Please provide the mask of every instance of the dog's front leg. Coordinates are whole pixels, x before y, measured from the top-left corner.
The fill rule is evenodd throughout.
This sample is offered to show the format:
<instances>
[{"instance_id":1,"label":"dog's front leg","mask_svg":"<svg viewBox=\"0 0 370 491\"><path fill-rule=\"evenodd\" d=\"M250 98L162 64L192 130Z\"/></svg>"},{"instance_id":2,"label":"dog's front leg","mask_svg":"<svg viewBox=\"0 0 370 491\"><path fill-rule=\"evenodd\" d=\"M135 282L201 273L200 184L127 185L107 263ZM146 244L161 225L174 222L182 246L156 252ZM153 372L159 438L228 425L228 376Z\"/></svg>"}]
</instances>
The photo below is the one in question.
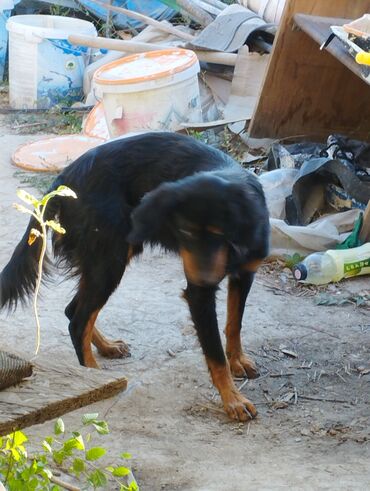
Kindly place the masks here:
<instances>
[{"instance_id":1,"label":"dog's front leg","mask_svg":"<svg viewBox=\"0 0 370 491\"><path fill-rule=\"evenodd\" d=\"M190 311L211 375L213 383L219 391L224 405L225 410L230 417L241 421L245 421L256 416L257 411L254 405L240 394L233 381L229 364L226 358L222 345L217 322L215 299L216 287L200 287L189 283L183 295L189 304Z\"/></svg>"},{"instance_id":2,"label":"dog's front leg","mask_svg":"<svg viewBox=\"0 0 370 491\"><path fill-rule=\"evenodd\" d=\"M242 271L237 277L229 277L227 305L227 321L225 330L226 338L226 353L229 361L232 374L237 377L257 378L259 374L255 363L246 355L243 352L240 335L242 326L242 321L246 300L253 282L254 276L254 272L246 272Z\"/></svg>"}]
</instances>

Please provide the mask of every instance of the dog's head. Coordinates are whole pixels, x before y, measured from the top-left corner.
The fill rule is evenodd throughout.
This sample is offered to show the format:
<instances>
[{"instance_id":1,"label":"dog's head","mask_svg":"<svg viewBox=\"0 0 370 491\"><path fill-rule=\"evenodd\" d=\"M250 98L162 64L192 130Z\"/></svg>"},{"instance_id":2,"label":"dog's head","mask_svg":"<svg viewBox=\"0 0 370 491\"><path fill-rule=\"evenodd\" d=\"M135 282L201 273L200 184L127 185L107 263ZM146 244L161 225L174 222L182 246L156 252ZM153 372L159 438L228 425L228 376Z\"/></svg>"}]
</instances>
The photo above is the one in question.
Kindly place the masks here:
<instances>
[{"instance_id":1,"label":"dog's head","mask_svg":"<svg viewBox=\"0 0 370 491\"><path fill-rule=\"evenodd\" d=\"M131 243L159 243L171 249L177 250L182 258L187 279L193 283L200 285L216 285L229 273L235 271L256 253L263 257L268 233L268 216L262 189L256 179L248 178L241 181L229 181L219 176L208 173L200 173L175 182L165 183L146 195L140 204L134 211L132 217L132 229L128 239Z\"/></svg>"}]
</instances>

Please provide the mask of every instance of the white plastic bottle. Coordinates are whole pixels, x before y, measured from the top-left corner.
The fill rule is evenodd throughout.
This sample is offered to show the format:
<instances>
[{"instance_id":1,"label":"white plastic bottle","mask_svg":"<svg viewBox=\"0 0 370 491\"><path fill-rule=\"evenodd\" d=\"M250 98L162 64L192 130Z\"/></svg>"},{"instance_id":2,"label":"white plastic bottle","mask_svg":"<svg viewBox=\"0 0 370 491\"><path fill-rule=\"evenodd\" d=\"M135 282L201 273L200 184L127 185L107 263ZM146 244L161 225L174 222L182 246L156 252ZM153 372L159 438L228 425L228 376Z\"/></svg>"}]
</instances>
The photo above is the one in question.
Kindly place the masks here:
<instances>
[{"instance_id":1,"label":"white plastic bottle","mask_svg":"<svg viewBox=\"0 0 370 491\"><path fill-rule=\"evenodd\" d=\"M340 281L341 279L366 274L370 274L370 243L367 243L362 246L350 249L340 250L329 250L325 252L314 253L305 258L304 261L294 266L293 270L293 274L296 280L305 283L309 283L317 285Z\"/></svg>"}]
</instances>

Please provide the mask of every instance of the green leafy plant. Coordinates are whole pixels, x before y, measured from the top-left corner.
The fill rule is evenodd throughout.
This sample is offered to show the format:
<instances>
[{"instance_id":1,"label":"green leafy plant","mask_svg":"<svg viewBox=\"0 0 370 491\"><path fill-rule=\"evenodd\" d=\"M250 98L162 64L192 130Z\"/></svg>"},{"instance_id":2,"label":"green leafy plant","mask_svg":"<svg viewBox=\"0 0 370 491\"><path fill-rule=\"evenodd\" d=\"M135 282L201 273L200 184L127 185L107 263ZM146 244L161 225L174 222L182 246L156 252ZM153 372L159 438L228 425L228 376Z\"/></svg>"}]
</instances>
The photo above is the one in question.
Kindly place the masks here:
<instances>
[{"instance_id":1,"label":"green leafy plant","mask_svg":"<svg viewBox=\"0 0 370 491\"><path fill-rule=\"evenodd\" d=\"M37 329L37 337L35 354L38 353L40 345L40 323L38 313L38 299L42 278L42 274L47 244L47 229L50 228L56 232L62 234L66 232L64 228L55 220L45 220L45 214L49 201L56 196L63 197L70 197L76 199L77 195L71 189L66 186L59 186L57 189L45 195L39 200L29 193L21 189L17 191L17 195L22 201L31 206L30 208L17 203L13 205L18 211L32 215L36 219L40 226L41 230L32 228L28 240L30 246L38 239L42 240L42 246L38 263L38 271L34 297L33 306Z\"/></svg>"},{"instance_id":2,"label":"green leafy plant","mask_svg":"<svg viewBox=\"0 0 370 491\"><path fill-rule=\"evenodd\" d=\"M285 265L287 268L291 269L297 264L303 261L305 257L306 256L302 256L298 253L294 253L293 255L284 255Z\"/></svg>"},{"instance_id":3,"label":"green leafy plant","mask_svg":"<svg viewBox=\"0 0 370 491\"><path fill-rule=\"evenodd\" d=\"M0 480L9 491L60 491L64 489L76 491L83 489L117 489L121 491L138 491L139 487L127 463L131 456L127 453L122 453L119 458L119 463L112 465L98 465L104 456L106 461L108 457L107 449L101 446L94 446L92 442L94 435L109 435L109 430L107 422L99 419L98 413L86 414L82 417L82 428L67 434L63 420L59 418L54 425L54 434L47 437L36 445L40 450L31 454L28 450L29 445L35 446L22 431L16 431L0 439Z\"/></svg>"}]
</instances>

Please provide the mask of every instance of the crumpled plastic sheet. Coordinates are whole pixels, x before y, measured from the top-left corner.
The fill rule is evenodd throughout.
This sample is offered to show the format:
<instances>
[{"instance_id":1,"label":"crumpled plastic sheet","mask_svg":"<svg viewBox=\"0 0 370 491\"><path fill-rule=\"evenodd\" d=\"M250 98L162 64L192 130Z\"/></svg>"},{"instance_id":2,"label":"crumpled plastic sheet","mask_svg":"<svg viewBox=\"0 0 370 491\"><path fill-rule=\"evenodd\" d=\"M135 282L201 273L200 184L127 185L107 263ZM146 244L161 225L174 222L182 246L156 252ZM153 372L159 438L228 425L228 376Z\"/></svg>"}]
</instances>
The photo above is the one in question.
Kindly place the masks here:
<instances>
[{"instance_id":1,"label":"crumpled plastic sheet","mask_svg":"<svg viewBox=\"0 0 370 491\"><path fill-rule=\"evenodd\" d=\"M264 190L270 215L271 234L270 243L270 254L277 256L299 254L306 255L316 251L323 251L334 248L338 244L344 241L352 230L355 222L359 215L360 211L356 209L324 216L305 226L288 225L285 221L285 198L291 194L292 187L297 170L293 169L278 169L261 175L259 178Z\"/></svg>"},{"instance_id":2,"label":"crumpled plastic sheet","mask_svg":"<svg viewBox=\"0 0 370 491\"><path fill-rule=\"evenodd\" d=\"M288 225L283 219L270 218L271 231L270 246L270 254L274 256L291 255L298 253L304 256L316 251L323 251L335 248L336 245L344 241L352 230L355 222L359 215L360 211L356 209L325 216L305 226L296 226Z\"/></svg>"}]
</instances>

